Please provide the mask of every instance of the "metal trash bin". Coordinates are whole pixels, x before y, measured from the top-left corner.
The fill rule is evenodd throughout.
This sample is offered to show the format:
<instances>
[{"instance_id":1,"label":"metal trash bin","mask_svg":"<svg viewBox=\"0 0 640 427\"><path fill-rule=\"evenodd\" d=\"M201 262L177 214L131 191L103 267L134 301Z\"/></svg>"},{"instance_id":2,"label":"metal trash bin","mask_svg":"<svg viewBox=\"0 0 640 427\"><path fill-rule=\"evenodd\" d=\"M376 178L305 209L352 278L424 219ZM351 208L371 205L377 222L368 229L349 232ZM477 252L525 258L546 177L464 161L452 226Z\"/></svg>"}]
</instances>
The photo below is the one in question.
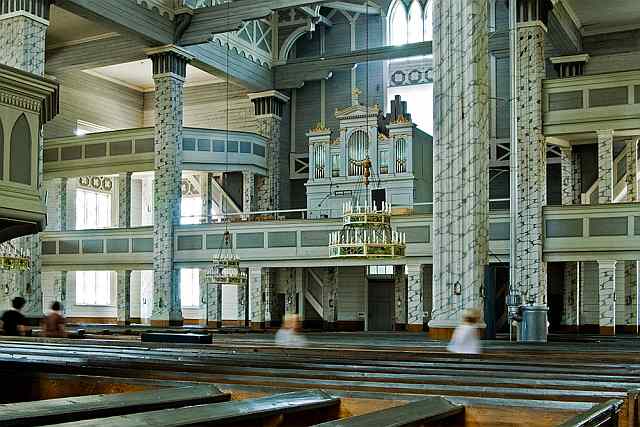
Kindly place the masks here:
<instances>
[{"instance_id":1,"label":"metal trash bin","mask_svg":"<svg viewBox=\"0 0 640 427\"><path fill-rule=\"evenodd\" d=\"M548 307L545 305L522 305L521 310L522 320L519 324L518 333L518 342L531 343L547 343L547 333L548 329L547 324L547 319Z\"/></svg>"}]
</instances>

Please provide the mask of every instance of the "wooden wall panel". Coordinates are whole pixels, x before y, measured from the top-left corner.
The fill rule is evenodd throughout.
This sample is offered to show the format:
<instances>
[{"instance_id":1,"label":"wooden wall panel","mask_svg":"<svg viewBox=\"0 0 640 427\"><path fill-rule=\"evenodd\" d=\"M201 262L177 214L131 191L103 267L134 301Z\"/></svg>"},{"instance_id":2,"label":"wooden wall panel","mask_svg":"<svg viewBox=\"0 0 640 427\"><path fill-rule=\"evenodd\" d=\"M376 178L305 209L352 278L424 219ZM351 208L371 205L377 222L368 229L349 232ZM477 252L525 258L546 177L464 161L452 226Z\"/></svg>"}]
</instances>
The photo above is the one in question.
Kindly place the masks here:
<instances>
[{"instance_id":1,"label":"wooden wall panel","mask_svg":"<svg viewBox=\"0 0 640 427\"><path fill-rule=\"evenodd\" d=\"M80 71L57 76L61 83L60 88L60 114L50 122L45 125L45 139L74 135L77 125L77 120L81 120L112 129L136 128L143 125L143 98L140 92L128 88L88 74Z\"/></svg>"}]
</instances>

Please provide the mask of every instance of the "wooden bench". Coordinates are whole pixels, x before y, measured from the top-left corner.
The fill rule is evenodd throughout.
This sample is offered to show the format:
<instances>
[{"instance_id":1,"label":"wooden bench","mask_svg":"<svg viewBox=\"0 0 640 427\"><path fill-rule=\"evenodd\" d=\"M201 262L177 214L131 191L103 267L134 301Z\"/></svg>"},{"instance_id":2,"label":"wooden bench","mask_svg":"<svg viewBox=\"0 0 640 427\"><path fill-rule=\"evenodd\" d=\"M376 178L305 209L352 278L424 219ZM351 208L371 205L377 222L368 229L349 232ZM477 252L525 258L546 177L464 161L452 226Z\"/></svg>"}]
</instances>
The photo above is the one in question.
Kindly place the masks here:
<instances>
[{"instance_id":1,"label":"wooden bench","mask_svg":"<svg viewBox=\"0 0 640 427\"><path fill-rule=\"evenodd\" d=\"M624 402L623 400L613 399L598 405L595 405L592 409L584 413L578 415L563 423L559 427L617 427L619 422L619 415ZM628 425L635 425L631 423Z\"/></svg>"},{"instance_id":2,"label":"wooden bench","mask_svg":"<svg viewBox=\"0 0 640 427\"><path fill-rule=\"evenodd\" d=\"M177 343L204 344L212 344L213 340L212 335L208 334L180 333L149 332L149 333L141 333L141 342L154 342Z\"/></svg>"},{"instance_id":3,"label":"wooden bench","mask_svg":"<svg viewBox=\"0 0 640 427\"><path fill-rule=\"evenodd\" d=\"M440 397L432 397L416 401L404 405L386 409L358 416L318 424L317 426L328 427L400 427L419 426L426 422L430 422L439 421L464 414L464 406L459 405L455 405Z\"/></svg>"},{"instance_id":4,"label":"wooden bench","mask_svg":"<svg viewBox=\"0 0 640 427\"><path fill-rule=\"evenodd\" d=\"M264 422L277 418L279 425L293 426L298 425L310 425L338 417L340 400L320 390L307 390L299 392L287 393L252 399L164 410L135 414L80 421L56 425L60 427L84 427L91 426L110 427L149 426L153 425L167 427L241 425L259 426Z\"/></svg>"},{"instance_id":5,"label":"wooden bench","mask_svg":"<svg viewBox=\"0 0 640 427\"><path fill-rule=\"evenodd\" d=\"M115 415L122 415L140 412L227 401L230 399L230 394L221 392L217 387L210 385L198 385L185 387L161 389L138 392L109 394L91 395L15 403L0 405L0 426L36 426L55 423L69 422Z\"/></svg>"}]
</instances>

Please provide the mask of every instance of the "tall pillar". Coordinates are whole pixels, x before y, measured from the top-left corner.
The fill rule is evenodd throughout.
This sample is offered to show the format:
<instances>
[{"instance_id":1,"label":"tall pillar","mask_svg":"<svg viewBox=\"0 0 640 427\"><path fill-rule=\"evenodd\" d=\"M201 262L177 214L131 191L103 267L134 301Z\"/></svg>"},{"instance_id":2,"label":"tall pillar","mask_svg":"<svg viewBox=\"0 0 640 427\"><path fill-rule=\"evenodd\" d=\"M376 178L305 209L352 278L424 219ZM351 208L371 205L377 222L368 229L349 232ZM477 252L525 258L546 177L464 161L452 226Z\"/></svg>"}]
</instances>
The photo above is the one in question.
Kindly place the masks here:
<instances>
[{"instance_id":1,"label":"tall pillar","mask_svg":"<svg viewBox=\"0 0 640 427\"><path fill-rule=\"evenodd\" d=\"M573 150L571 146L567 147L562 146L561 149L562 205L572 205L581 203L581 173L580 156ZM572 331L576 328L578 319L577 315L578 269L578 262L567 261L564 268L563 305L562 325Z\"/></svg>"},{"instance_id":2,"label":"tall pillar","mask_svg":"<svg viewBox=\"0 0 640 427\"><path fill-rule=\"evenodd\" d=\"M580 156L570 147L560 147L561 153L561 187L562 205L568 205L581 204L581 169Z\"/></svg>"},{"instance_id":3,"label":"tall pillar","mask_svg":"<svg viewBox=\"0 0 640 427\"><path fill-rule=\"evenodd\" d=\"M273 268L262 268L262 284L264 295L263 299L264 303L263 307L264 309L264 324L266 328L271 327L271 322L273 318L273 308L275 293L275 283L274 272Z\"/></svg>"},{"instance_id":4,"label":"tall pillar","mask_svg":"<svg viewBox=\"0 0 640 427\"><path fill-rule=\"evenodd\" d=\"M124 271L117 271L117 323L121 326L130 325L131 321L131 270L126 270Z\"/></svg>"},{"instance_id":5,"label":"tall pillar","mask_svg":"<svg viewBox=\"0 0 640 427\"><path fill-rule=\"evenodd\" d=\"M290 268L282 269L283 271L282 276L284 276L286 281L285 292L285 314L296 314L298 306L297 299L298 292L297 283L297 268Z\"/></svg>"},{"instance_id":6,"label":"tall pillar","mask_svg":"<svg viewBox=\"0 0 640 427\"><path fill-rule=\"evenodd\" d=\"M242 171L243 179L243 212L246 214L250 212L255 212L256 210L255 201L256 203L255 190L255 174L251 171L246 170ZM245 215L244 218L246 220L250 220L249 215Z\"/></svg>"},{"instance_id":7,"label":"tall pillar","mask_svg":"<svg viewBox=\"0 0 640 427\"><path fill-rule=\"evenodd\" d=\"M598 190L598 204L607 204L613 202L613 188L614 184L613 169L613 140L614 134L613 130L601 130L597 132L598 148L598 175L599 179Z\"/></svg>"},{"instance_id":8,"label":"tall pillar","mask_svg":"<svg viewBox=\"0 0 640 427\"><path fill-rule=\"evenodd\" d=\"M485 267L488 262L488 204L489 134L489 96L487 2L483 0L435 0L434 5L434 193L433 256L434 268L433 317L429 324L431 333L438 336L451 335L455 326L460 322L463 309L472 307L481 308L483 304L480 297Z\"/></svg>"},{"instance_id":9,"label":"tall pillar","mask_svg":"<svg viewBox=\"0 0 640 427\"><path fill-rule=\"evenodd\" d=\"M0 64L5 65L40 76L44 75L45 57L45 44L46 34L49 24L50 0L32 0L28 1L2 1L0 15L0 37L2 44L0 51ZM29 271L14 274L9 282L9 299L18 296L25 298L26 303L22 311L26 317L33 321L39 320L44 312L42 304L43 300L41 284L41 240L38 234L14 239L11 243L17 248L31 254L31 265ZM38 189L42 196L43 180L43 149L42 132L40 132L39 157Z\"/></svg>"},{"instance_id":10,"label":"tall pillar","mask_svg":"<svg viewBox=\"0 0 640 427\"><path fill-rule=\"evenodd\" d=\"M265 300L263 279L264 279L262 268L258 267L249 267L249 313L250 327L253 329L263 329L265 326L265 312L264 308Z\"/></svg>"},{"instance_id":11,"label":"tall pillar","mask_svg":"<svg viewBox=\"0 0 640 427\"><path fill-rule=\"evenodd\" d=\"M263 191L258 194L257 207L258 210L276 210L280 208L280 140L281 124L284 105L289 101L289 97L275 90L249 94L249 98L254 104L254 113L256 118L258 134L264 136L267 140L266 154L267 176L259 178L260 182L264 180Z\"/></svg>"},{"instance_id":12,"label":"tall pillar","mask_svg":"<svg viewBox=\"0 0 640 427\"><path fill-rule=\"evenodd\" d=\"M67 271L60 271L60 275L56 282L56 293L57 299L61 304L63 313L66 313L68 311L67 304Z\"/></svg>"},{"instance_id":13,"label":"tall pillar","mask_svg":"<svg viewBox=\"0 0 640 427\"><path fill-rule=\"evenodd\" d=\"M518 59L516 86L517 153L518 159L516 197L517 201L517 221L515 227L516 243L513 271L514 283L511 284L511 291L520 295L524 303L542 305L547 305L547 291L546 264L543 260L543 219L542 210L546 202L547 147L542 125L542 83L545 76L545 56L544 52L547 16L547 11L551 7L548 0L519 0L517 34L518 52L512 52ZM569 194L563 194L563 200L569 201Z\"/></svg>"},{"instance_id":14,"label":"tall pillar","mask_svg":"<svg viewBox=\"0 0 640 427\"><path fill-rule=\"evenodd\" d=\"M60 179L59 196L59 201L58 222L60 231L67 231L68 227L67 214L67 194L68 178L65 177Z\"/></svg>"},{"instance_id":15,"label":"tall pillar","mask_svg":"<svg viewBox=\"0 0 640 427\"><path fill-rule=\"evenodd\" d=\"M638 139L631 139L626 142L627 146L626 166L627 172L626 176L627 194L626 202L636 202L638 199L638 186L637 182L638 176L637 162L638 152Z\"/></svg>"},{"instance_id":16,"label":"tall pillar","mask_svg":"<svg viewBox=\"0 0 640 427\"><path fill-rule=\"evenodd\" d=\"M637 269L640 264L636 261L625 261L625 286L625 315L624 324L630 326L636 324L637 308L637 297L636 293L637 281ZM626 202L634 202L638 201L638 187L637 183L638 171L637 167L638 145L638 139L634 138L626 142L627 146L626 167L627 171L626 178L627 193Z\"/></svg>"},{"instance_id":17,"label":"tall pillar","mask_svg":"<svg viewBox=\"0 0 640 427\"><path fill-rule=\"evenodd\" d=\"M207 271L204 269L199 269L199 277L201 301L201 306L203 313L202 323L205 327L218 328L222 326L222 284L210 284L207 279Z\"/></svg>"},{"instance_id":18,"label":"tall pillar","mask_svg":"<svg viewBox=\"0 0 640 427\"><path fill-rule=\"evenodd\" d=\"M155 150L154 213L154 294L151 324L157 326L182 325L182 317L178 276L173 264L174 246L174 227L180 223L181 204L183 102L183 89L187 63L193 58L175 46L166 46L146 51L153 63L155 122L154 146Z\"/></svg>"},{"instance_id":19,"label":"tall pillar","mask_svg":"<svg viewBox=\"0 0 640 427\"><path fill-rule=\"evenodd\" d=\"M131 228L131 211L132 189L132 172L126 172L118 175L118 228Z\"/></svg>"},{"instance_id":20,"label":"tall pillar","mask_svg":"<svg viewBox=\"0 0 640 427\"><path fill-rule=\"evenodd\" d=\"M212 181L214 178L212 173L202 173L200 176L201 195L202 207L202 216L201 221L204 223L210 223L212 220L213 198L213 188Z\"/></svg>"},{"instance_id":21,"label":"tall pillar","mask_svg":"<svg viewBox=\"0 0 640 427\"><path fill-rule=\"evenodd\" d=\"M616 261L598 261L599 271L599 323L601 335L615 335L616 317L616 288L615 284L616 270Z\"/></svg>"},{"instance_id":22,"label":"tall pillar","mask_svg":"<svg viewBox=\"0 0 640 427\"><path fill-rule=\"evenodd\" d=\"M424 272L423 265L417 264L409 264L407 267L407 330L413 332L418 332L423 330L424 324L423 282L424 278ZM435 338L439 338L437 335Z\"/></svg>"},{"instance_id":23,"label":"tall pillar","mask_svg":"<svg viewBox=\"0 0 640 427\"><path fill-rule=\"evenodd\" d=\"M577 312L578 290L578 266L577 262L565 262L564 275L563 298L563 307L561 324L573 332L577 324Z\"/></svg>"},{"instance_id":24,"label":"tall pillar","mask_svg":"<svg viewBox=\"0 0 640 427\"><path fill-rule=\"evenodd\" d=\"M324 326L325 330L331 331L336 330L337 324L338 302L338 279L339 267L327 267L326 280L324 284L322 295L323 300L322 302Z\"/></svg>"},{"instance_id":25,"label":"tall pillar","mask_svg":"<svg viewBox=\"0 0 640 427\"><path fill-rule=\"evenodd\" d=\"M394 268L394 278L395 300L394 307L395 305L395 324L396 330L405 330L407 323L407 285L405 273L405 265L396 265Z\"/></svg>"},{"instance_id":26,"label":"tall pillar","mask_svg":"<svg viewBox=\"0 0 640 427\"><path fill-rule=\"evenodd\" d=\"M247 327L247 306L248 300L247 295L248 289L247 291L248 284L244 284L237 287L237 315L240 328L241 327Z\"/></svg>"}]
</instances>

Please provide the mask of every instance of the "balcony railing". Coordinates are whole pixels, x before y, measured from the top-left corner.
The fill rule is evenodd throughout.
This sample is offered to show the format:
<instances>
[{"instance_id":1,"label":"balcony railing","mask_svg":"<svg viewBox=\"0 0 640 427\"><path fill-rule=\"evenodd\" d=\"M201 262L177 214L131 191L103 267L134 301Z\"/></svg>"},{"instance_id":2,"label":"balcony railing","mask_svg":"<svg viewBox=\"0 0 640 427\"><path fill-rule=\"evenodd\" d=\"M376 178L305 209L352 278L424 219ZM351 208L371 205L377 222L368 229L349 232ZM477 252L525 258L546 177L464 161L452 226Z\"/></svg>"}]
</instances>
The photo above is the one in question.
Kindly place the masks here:
<instances>
[{"instance_id":1,"label":"balcony railing","mask_svg":"<svg viewBox=\"0 0 640 427\"><path fill-rule=\"evenodd\" d=\"M626 130L637 130L640 117L640 71L628 71L570 78L544 80L543 84L544 90L544 135L549 136L593 132L603 129Z\"/></svg>"},{"instance_id":2,"label":"balcony railing","mask_svg":"<svg viewBox=\"0 0 640 427\"><path fill-rule=\"evenodd\" d=\"M44 167L46 179L63 177L149 171L154 170L154 128L136 128L45 140L44 148ZM183 132L183 169L188 170L203 170L213 172L219 171L223 172L249 170L259 174L266 174L266 138L253 133L213 129L185 128Z\"/></svg>"}]
</instances>

